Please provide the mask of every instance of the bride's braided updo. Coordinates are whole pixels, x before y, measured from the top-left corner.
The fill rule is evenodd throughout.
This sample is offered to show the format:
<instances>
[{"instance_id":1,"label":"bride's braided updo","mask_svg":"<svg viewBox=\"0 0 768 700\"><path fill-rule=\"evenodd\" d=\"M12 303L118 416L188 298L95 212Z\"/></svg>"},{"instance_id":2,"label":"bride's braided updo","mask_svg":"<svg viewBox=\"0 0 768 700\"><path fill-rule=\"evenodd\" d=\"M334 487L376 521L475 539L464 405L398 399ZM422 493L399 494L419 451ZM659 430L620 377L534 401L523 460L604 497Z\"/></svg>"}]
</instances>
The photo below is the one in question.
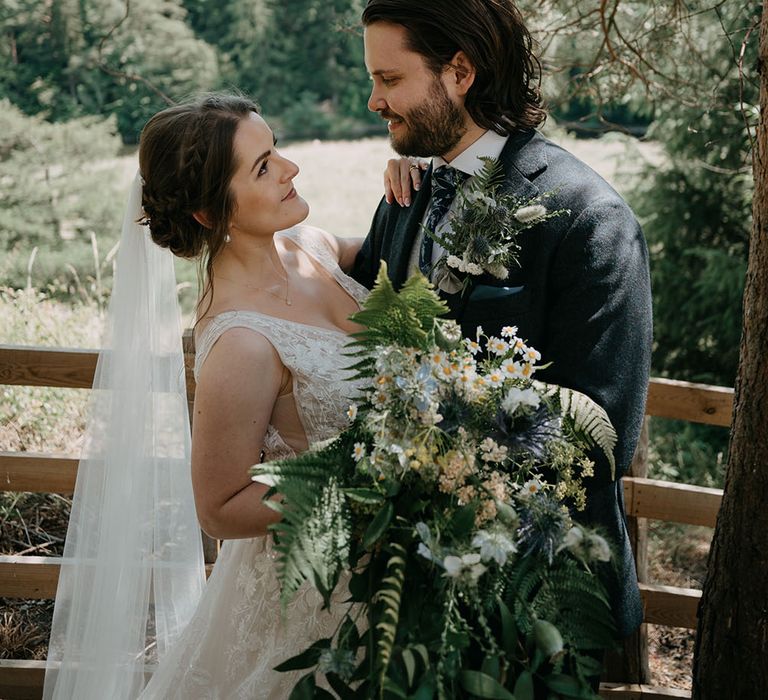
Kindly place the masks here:
<instances>
[{"instance_id":1,"label":"bride's braided updo","mask_svg":"<svg viewBox=\"0 0 768 700\"><path fill-rule=\"evenodd\" d=\"M234 203L230 193L230 184L236 168L233 144L239 122L260 109L254 102L243 96L220 94L207 94L192 101L163 110L149 120L142 131L139 152L139 167L144 182L142 201L145 217L143 221L149 227L154 243L171 250L177 256L193 259L205 256L211 262L224 244ZM205 222L205 226L193 216L197 213Z\"/></svg>"},{"instance_id":2,"label":"bride's braided updo","mask_svg":"<svg viewBox=\"0 0 768 700\"><path fill-rule=\"evenodd\" d=\"M231 181L237 167L234 151L234 139L239 124L253 112L258 113L259 107L246 97L232 94L206 94L190 102L171 107L156 114L149 120L142 131L139 149L139 166L143 182L142 195L143 223L149 227L153 241L180 257L198 260L201 280L205 284L198 305L206 302L210 309L214 284L213 262L225 244L235 203L230 190ZM198 306L198 321L205 315L202 311Z\"/></svg>"}]
</instances>

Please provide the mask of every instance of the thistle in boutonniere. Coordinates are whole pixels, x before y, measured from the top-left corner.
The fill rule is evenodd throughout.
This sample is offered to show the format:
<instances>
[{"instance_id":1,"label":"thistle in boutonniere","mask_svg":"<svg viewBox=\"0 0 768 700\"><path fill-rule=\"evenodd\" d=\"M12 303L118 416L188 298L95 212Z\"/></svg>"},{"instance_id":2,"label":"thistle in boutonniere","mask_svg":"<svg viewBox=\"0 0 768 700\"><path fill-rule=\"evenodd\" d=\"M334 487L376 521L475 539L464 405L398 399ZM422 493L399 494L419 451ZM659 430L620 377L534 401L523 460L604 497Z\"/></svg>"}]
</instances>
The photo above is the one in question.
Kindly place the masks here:
<instances>
[{"instance_id":1,"label":"thistle in boutonniere","mask_svg":"<svg viewBox=\"0 0 768 700\"><path fill-rule=\"evenodd\" d=\"M505 175L502 164L496 159L483 157L484 167L457 193L458 207L448 215L449 227L439 233L426 229L425 233L443 247L445 252L434 266L434 281L439 288L449 294L467 289L472 277L488 274L499 280L507 279L512 266L518 264L519 245L517 240L519 233L549 219L569 212L564 209L550 211L541 203L547 194L524 200L503 189Z\"/></svg>"}]
</instances>

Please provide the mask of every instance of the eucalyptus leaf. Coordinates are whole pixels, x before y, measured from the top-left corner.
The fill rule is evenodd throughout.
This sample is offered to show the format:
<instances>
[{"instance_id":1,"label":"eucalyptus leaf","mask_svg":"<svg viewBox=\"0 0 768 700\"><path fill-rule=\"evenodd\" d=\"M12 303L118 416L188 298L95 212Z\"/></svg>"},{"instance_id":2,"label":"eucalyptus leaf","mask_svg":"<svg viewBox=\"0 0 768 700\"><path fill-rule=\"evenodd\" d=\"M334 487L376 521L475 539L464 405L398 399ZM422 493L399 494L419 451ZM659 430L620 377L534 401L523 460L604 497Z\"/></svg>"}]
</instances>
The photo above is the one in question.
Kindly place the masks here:
<instances>
[{"instance_id":1,"label":"eucalyptus leaf","mask_svg":"<svg viewBox=\"0 0 768 700\"><path fill-rule=\"evenodd\" d=\"M409 689L414 683L417 665L416 660L412 651L408 649L402 650L402 658L404 666L405 666L408 683Z\"/></svg>"},{"instance_id":2,"label":"eucalyptus leaf","mask_svg":"<svg viewBox=\"0 0 768 700\"><path fill-rule=\"evenodd\" d=\"M299 654L292 657L275 667L274 670L280 672L292 671L305 669L316 665L323 650L331 647L331 639L323 639L316 642Z\"/></svg>"},{"instance_id":3,"label":"eucalyptus leaf","mask_svg":"<svg viewBox=\"0 0 768 700\"><path fill-rule=\"evenodd\" d=\"M358 696L353 688L342 680L338 675L331 673L326 674L326 679L331 688L336 692L339 697L339 700L355 700Z\"/></svg>"},{"instance_id":4,"label":"eucalyptus leaf","mask_svg":"<svg viewBox=\"0 0 768 700\"><path fill-rule=\"evenodd\" d=\"M481 671L485 674L497 680L500 678L500 661L498 655L493 655L484 657L481 669Z\"/></svg>"},{"instance_id":5,"label":"eucalyptus leaf","mask_svg":"<svg viewBox=\"0 0 768 700\"><path fill-rule=\"evenodd\" d=\"M372 489L358 488L349 488L341 490L346 496L355 501L368 504L376 504L381 503L385 500L383 495Z\"/></svg>"},{"instance_id":6,"label":"eucalyptus leaf","mask_svg":"<svg viewBox=\"0 0 768 700\"><path fill-rule=\"evenodd\" d=\"M434 675L430 670L424 677L419 687L409 699L410 700L433 700L436 690L436 685Z\"/></svg>"},{"instance_id":7,"label":"eucalyptus leaf","mask_svg":"<svg viewBox=\"0 0 768 700\"><path fill-rule=\"evenodd\" d=\"M567 697L581 698L583 694L582 685L576 678L562 674L553 674L544 678L547 688Z\"/></svg>"},{"instance_id":8,"label":"eucalyptus leaf","mask_svg":"<svg viewBox=\"0 0 768 700\"><path fill-rule=\"evenodd\" d=\"M502 637L504 649L508 656L512 657L515 653L517 645L518 637L517 629L514 618L506 604L503 600L498 600L501 618L502 628Z\"/></svg>"},{"instance_id":9,"label":"eucalyptus leaf","mask_svg":"<svg viewBox=\"0 0 768 700\"><path fill-rule=\"evenodd\" d=\"M516 682L513 692L516 700L534 700L534 690L533 677L530 671L526 670L521 673Z\"/></svg>"},{"instance_id":10,"label":"eucalyptus leaf","mask_svg":"<svg viewBox=\"0 0 768 700\"><path fill-rule=\"evenodd\" d=\"M369 580L368 576L364 573L354 573L351 577L348 585L350 594L353 601L358 602L363 602L366 598L368 592Z\"/></svg>"},{"instance_id":11,"label":"eucalyptus leaf","mask_svg":"<svg viewBox=\"0 0 768 700\"><path fill-rule=\"evenodd\" d=\"M579 655L577 662L580 669L585 676L596 676L602 673L603 669L603 663L594 657L585 655Z\"/></svg>"},{"instance_id":12,"label":"eucalyptus leaf","mask_svg":"<svg viewBox=\"0 0 768 700\"><path fill-rule=\"evenodd\" d=\"M465 670L461 672L460 679L462 687L470 693L480 698L488 698L496 700L516 700L514 695L507 690L497 681L491 677L481 672Z\"/></svg>"},{"instance_id":13,"label":"eucalyptus leaf","mask_svg":"<svg viewBox=\"0 0 768 700\"><path fill-rule=\"evenodd\" d=\"M366 531L363 537L363 546L369 548L381 538L391 523L394 513L394 509L391 502L387 501L371 522Z\"/></svg>"},{"instance_id":14,"label":"eucalyptus leaf","mask_svg":"<svg viewBox=\"0 0 768 700\"><path fill-rule=\"evenodd\" d=\"M316 683L313 672L302 677L293 689L289 696L288 700L311 700L315 699Z\"/></svg>"},{"instance_id":15,"label":"eucalyptus leaf","mask_svg":"<svg viewBox=\"0 0 768 700\"><path fill-rule=\"evenodd\" d=\"M387 694L390 694L396 698L400 698L403 700L407 700L408 696L407 692L402 688L392 679L388 677L384 681L383 686Z\"/></svg>"}]
</instances>

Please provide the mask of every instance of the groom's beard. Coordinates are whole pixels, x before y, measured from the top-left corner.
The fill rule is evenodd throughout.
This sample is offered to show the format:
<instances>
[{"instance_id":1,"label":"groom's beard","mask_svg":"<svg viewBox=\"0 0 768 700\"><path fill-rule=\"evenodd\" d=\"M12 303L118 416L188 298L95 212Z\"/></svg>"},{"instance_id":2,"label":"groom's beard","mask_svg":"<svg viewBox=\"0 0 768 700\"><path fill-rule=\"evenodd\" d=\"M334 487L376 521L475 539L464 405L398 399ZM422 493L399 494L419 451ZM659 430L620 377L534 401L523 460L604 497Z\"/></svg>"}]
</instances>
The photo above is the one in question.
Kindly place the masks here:
<instances>
[{"instance_id":1,"label":"groom's beard","mask_svg":"<svg viewBox=\"0 0 768 700\"><path fill-rule=\"evenodd\" d=\"M467 130L462 112L450 99L441 81L436 78L425 101L420 105L410 110L401 116L387 110L380 112L383 118L399 118L403 120L403 126L399 133L390 134L391 145L396 152L404 156L428 157L447 154L457 145Z\"/></svg>"}]
</instances>

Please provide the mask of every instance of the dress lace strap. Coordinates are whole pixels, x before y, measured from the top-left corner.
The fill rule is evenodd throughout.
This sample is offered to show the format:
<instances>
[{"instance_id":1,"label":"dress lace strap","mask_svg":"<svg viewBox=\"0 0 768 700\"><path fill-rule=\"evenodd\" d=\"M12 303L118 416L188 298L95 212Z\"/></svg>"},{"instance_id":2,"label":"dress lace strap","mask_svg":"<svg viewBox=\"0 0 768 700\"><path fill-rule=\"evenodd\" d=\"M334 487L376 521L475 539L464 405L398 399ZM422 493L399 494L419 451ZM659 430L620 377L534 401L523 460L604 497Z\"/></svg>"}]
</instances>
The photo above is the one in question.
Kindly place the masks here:
<instances>
[{"instance_id":1,"label":"dress lace strap","mask_svg":"<svg viewBox=\"0 0 768 700\"><path fill-rule=\"evenodd\" d=\"M307 225L298 225L282 233L288 236L306 253L312 257L333 276L338 283L358 304L362 304L368 293L367 289L351 277L344 273L340 267L335 253L328 244L325 232L318 228Z\"/></svg>"}]
</instances>

